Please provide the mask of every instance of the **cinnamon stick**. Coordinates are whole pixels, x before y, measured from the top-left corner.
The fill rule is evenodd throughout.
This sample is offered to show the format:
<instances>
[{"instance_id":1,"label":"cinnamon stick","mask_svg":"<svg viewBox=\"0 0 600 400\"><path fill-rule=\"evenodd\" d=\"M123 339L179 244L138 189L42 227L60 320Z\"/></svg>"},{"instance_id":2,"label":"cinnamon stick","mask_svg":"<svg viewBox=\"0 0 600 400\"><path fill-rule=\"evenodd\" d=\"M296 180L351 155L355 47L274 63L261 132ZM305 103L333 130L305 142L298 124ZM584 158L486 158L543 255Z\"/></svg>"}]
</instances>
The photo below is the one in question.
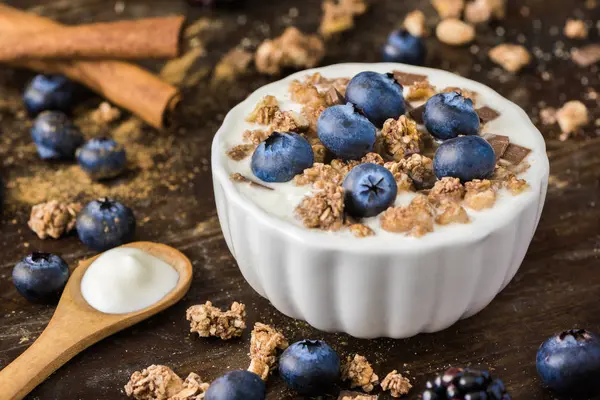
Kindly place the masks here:
<instances>
[{"instance_id":1,"label":"cinnamon stick","mask_svg":"<svg viewBox=\"0 0 600 400\"><path fill-rule=\"evenodd\" d=\"M132 112L154 127L164 128L169 112L175 107L179 100L179 93L177 88L161 80L155 75L135 65L123 62L111 61L25 61L14 64L16 65L47 73L60 73L87 86L113 103ZM60 25L50 19L16 9L0 3L0 35L6 35L33 33L51 29Z\"/></svg>"},{"instance_id":2,"label":"cinnamon stick","mask_svg":"<svg viewBox=\"0 0 600 400\"><path fill-rule=\"evenodd\" d=\"M165 17L103 23L98 23L74 26L54 26L34 32L9 34L0 35L0 62L22 61L36 59L78 59L82 58L113 59L174 58L179 54L180 35L184 20L184 16Z\"/></svg>"}]
</instances>

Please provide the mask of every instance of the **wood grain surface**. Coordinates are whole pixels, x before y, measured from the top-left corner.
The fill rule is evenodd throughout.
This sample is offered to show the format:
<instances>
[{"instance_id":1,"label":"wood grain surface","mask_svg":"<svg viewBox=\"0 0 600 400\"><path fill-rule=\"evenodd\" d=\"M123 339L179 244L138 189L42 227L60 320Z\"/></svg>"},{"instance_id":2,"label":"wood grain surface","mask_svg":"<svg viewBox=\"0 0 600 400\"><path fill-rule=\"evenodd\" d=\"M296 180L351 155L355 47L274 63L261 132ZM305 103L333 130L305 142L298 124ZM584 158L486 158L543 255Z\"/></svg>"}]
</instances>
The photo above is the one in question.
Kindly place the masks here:
<instances>
[{"instance_id":1,"label":"wood grain surface","mask_svg":"<svg viewBox=\"0 0 600 400\"><path fill-rule=\"evenodd\" d=\"M88 22L187 13L191 21L203 19L208 27L197 35L202 50L188 75L195 77L184 91L185 99L176 131L162 133L146 130L147 140L156 140L162 135L173 135L175 145L183 145L187 150L171 168L179 183L174 190L157 189L148 197L129 201L140 223L136 239L167 243L187 254L194 266L194 279L191 289L181 302L156 316L104 340L72 359L31 393L28 399L126 399L123 388L131 373L153 363L167 364L182 376L192 371L209 381L229 370L248 367L249 331L240 339L226 342L190 335L185 308L209 300L223 308L235 300L247 304L249 327L259 320L281 329L291 341L307 338L324 338L343 355L358 352L371 360L380 378L393 369L406 372L415 386L409 398L414 400L429 375L448 366L485 366L505 381L515 399L550 400L557 397L541 387L535 369L535 354L540 343L557 330L576 327L600 331L600 136L598 100L585 95L590 87L600 91L599 67L578 68L563 54L580 43L598 42L598 29L592 29L589 40L576 42L564 38L561 31L567 18L581 17L598 24L600 8L587 9L584 0L509 0L508 20L479 28L474 46L451 48L430 37L428 66L446 69L485 83L524 108L546 136L552 175L545 210L525 261L514 280L483 312L440 333L423 335L404 340L359 340L340 334L325 334L281 315L246 284L224 242L216 216L208 161L211 139L227 111L255 89L275 79L252 72L230 85L212 85L208 75L221 56L244 39L252 44L279 34L290 23L308 32L317 30L321 11L319 0L265 2L254 0L237 9L209 11L190 8L185 2L172 0L109 2L102 0L11 0L6 3L24 9L31 9L65 23ZM9 276L15 263L34 249L58 253L74 267L79 259L93 255L73 236L56 241L38 239L26 226L30 206L12 198L9 187L0 230L0 244L3 250L0 265L0 369L20 355L43 330L53 313L53 307L28 304L14 289ZM356 28L328 44L324 64L348 61L380 61L380 48L390 30L397 26L407 12L420 7L430 16L434 15L427 1L372 0L372 10L358 20ZM32 152L17 158L17 149L30 144L28 125L5 104L17 100L31 73L0 68L0 172L5 184L14 177L27 175L32 167L44 165ZM561 143L557 126L541 126L538 115L543 106L559 107L567 100L582 100L589 108L592 121L580 135ZM535 54L532 65L516 76L504 72L487 59L487 49L502 42L522 43ZM268 400L284 400L298 398L275 375L268 382ZM151 62L143 65L158 71L162 65ZM186 178L191 170L197 171L192 180ZM51 163L47 168L62 168Z\"/></svg>"}]
</instances>

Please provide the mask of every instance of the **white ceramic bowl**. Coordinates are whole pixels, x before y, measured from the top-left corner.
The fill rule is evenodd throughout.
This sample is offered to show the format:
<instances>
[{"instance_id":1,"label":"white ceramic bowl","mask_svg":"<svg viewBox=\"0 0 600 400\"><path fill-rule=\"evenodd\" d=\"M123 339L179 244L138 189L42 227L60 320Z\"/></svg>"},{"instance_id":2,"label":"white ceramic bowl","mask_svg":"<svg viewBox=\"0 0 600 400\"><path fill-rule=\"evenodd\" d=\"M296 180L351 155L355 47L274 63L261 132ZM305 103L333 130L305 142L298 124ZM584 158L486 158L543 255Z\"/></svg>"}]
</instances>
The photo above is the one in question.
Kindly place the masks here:
<instances>
[{"instance_id":1,"label":"white ceramic bowl","mask_svg":"<svg viewBox=\"0 0 600 400\"><path fill-rule=\"evenodd\" d=\"M543 138L522 109L486 86L444 71L398 64L383 63L379 64L342 64L300 72L259 89L230 111L214 139L212 149L212 168L216 203L221 226L228 246L248 283L285 315L306 321L319 330L341 332L363 338L388 337L404 338L423 332L434 332L447 328L460 319L474 315L488 305L515 275L525 255L538 223L545 199L549 169ZM350 77L362 71L390 72L394 69L427 75L432 83L438 87L453 86L473 90L479 94L478 105L487 104L502 113L499 119L488 124L485 131L509 136L512 142L531 148L532 152L527 159L531 166L524 176L532 188L524 193L497 204L493 208L471 215L473 223L449 225L418 239L385 232L369 238L357 239L348 234L332 233L306 229L298 223L269 212L269 205L258 204L249 191L263 190L230 181L230 173L239 172L237 165L225 156L225 151L234 144L241 143L241 134L246 128L244 119L264 95L286 96L289 83L317 71L328 77Z\"/></svg>"}]
</instances>

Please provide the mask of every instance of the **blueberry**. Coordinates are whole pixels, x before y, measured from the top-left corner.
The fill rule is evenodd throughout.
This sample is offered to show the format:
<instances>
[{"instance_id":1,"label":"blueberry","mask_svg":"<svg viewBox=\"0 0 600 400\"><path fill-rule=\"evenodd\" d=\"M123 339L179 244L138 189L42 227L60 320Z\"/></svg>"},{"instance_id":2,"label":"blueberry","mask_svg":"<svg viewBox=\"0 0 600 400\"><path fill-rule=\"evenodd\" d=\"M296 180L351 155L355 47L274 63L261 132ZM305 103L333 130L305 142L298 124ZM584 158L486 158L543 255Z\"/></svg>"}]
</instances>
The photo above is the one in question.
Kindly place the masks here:
<instances>
[{"instance_id":1,"label":"blueberry","mask_svg":"<svg viewBox=\"0 0 600 400\"><path fill-rule=\"evenodd\" d=\"M252 156L251 165L252 171L256 177L266 182L285 182L289 181L296 175L303 172L307 168L312 167L314 160L314 154L311 146L305 138L295 133L285 133L273 132L270 136L257 147Z\"/></svg>"},{"instance_id":2,"label":"blueberry","mask_svg":"<svg viewBox=\"0 0 600 400\"><path fill-rule=\"evenodd\" d=\"M68 112L72 109L79 90L79 85L61 75L36 75L25 90L23 99L26 108L30 115L34 116L43 111L50 110Z\"/></svg>"},{"instance_id":3,"label":"blueberry","mask_svg":"<svg viewBox=\"0 0 600 400\"><path fill-rule=\"evenodd\" d=\"M74 126L70 120L64 113L57 111L45 111L38 115L33 124L31 131L32 138L36 145L39 156L43 159L66 159L73 158L76 150L83 142L83 137L78 129Z\"/></svg>"},{"instance_id":4,"label":"blueberry","mask_svg":"<svg viewBox=\"0 0 600 400\"><path fill-rule=\"evenodd\" d=\"M52 303L58 300L67 282L69 275L69 268L65 261L57 255L46 253L34 252L26 257L15 266L12 272L12 280L18 292L31 302Z\"/></svg>"},{"instance_id":5,"label":"blueberry","mask_svg":"<svg viewBox=\"0 0 600 400\"><path fill-rule=\"evenodd\" d=\"M537 370L544 384L553 389L560 392L594 394L600 392L598 381L600 374L600 339L594 334L585 330L568 330L553 336L543 343L537 352L536 363Z\"/></svg>"},{"instance_id":6,"label":"blueberry","mask_svg":"<svg viewBox=\"0 0 600 400\"><path fill-rule=\"evenodd\" d=\"M472 100L464 97L460 94L456 92L438 93L431 97L426 103L423 116L425 126L431 135L440 140L445 140L457 137L459 135L477 135L479 131L480 123L479 117L473 106Z\"/></svg>"},{"instance_id":7,"label":"blueberry","mask_svg":"<svg viewBox=\"0 0 600 400\"><path fill-rule=\"evenodd\" d=\"M470 181L474 179L484 179L489 177L494 171L496 162L493 148L486 140L478 136L463 136L448 140L441 144L435 153L433 161L433 170L438 179L445 177L453 177L458 178L463 182Z\"/></svg>"},{"instance_id":8,"label":"blueberry","mask_svg":"<svg viewBox=\"0 0 600 400\"><path fill-rule=\"evenodd\" d=\"M205 395L205 400L264 400L266 396L266 389L264 381L257 375L251 372L243 370L237 370L229 372L213 381Z\"/></svg>"},{"instance_id":9,"label":"blueberry","mask_svg":"<svg viewBox=\"0 0 600 400\"><path fill-rule=\"evenodd\" d=\"M347 87L346 92L346 101L355 105L377 127L381 128L386 120L390 118L396 119L405 113L405 106L402 86L394 79L392 74L382 74L374 72L366 71L358 74L352 78Z\"/></svg>"},{"instance_id":10,"label":"blueberry","mask_svg":"<svg viewBox=\"0 0 600 400\"><path fill-rule=\"evenodd\" d=\"M367 153L372 151L376 138L377 131L374 125L364 116L359 113L351 103L344 105L339 105L327 108L321 114L317 123L317 130L319 138L323 145L337 157L347 160L354 160L362 158Z\"/></svg>"},{"instance_id":11,"label":"blueberry","mask_svg":"<svg viewBox=\"0 0 600 400\"><path fill-rule=\"evenodd\" d=\"M303 340L293 344L287 348L281 356L279 362L279 372L281 377L288 386L300 394L306 396L313 396L322 395L326 393L336 385L340 376L340 359L336 352L328 345L324 342L319 340Z\"/></svg>"},{"instance_id":12,"label":"blueberry","mask_svg":"<svg viewBox=\"0 0 600 400\"><path fill-rule=\"evenodd\" d=\"M123 244L132 241L135 233L136 225L136 220L132 210L121 203L107 198L100 198L100 199L89 202L77 216L76 227L79 238L85 245L94 250L103 251Z\"/></svg>"},{"instance_id":13,"label":"blueberry","mask_svg":"<svg viewBox=\"0 0 600 400\"><path fill-rule=\"evenodd\" d=\"M375 216L385 210L394 203L397 195L397 184L391 172L385 168L379 165L371 163L365 163L355 167L349 172L344 181L343 185L345 196L345 208L349 215L359 218Z\"/></svg>"},{"instance_id":14,"label":"blueberry","mask_svg":"<svg viewBox=\"0 0 600 400\"><path fill-rule=\"evenodd\" d=\"M81 168L94 180L99 180L112 178L117 176L125 170L127 161L125 149L113 140L109 138L95 138L91 139L78 149L76 153L77 160Z\"/></svg>"},{"instance_id":15,"label":"blueberry","mask_svg":"<svg viewBox=\"0 0 600 400\"><path fill-rule=\"evenodd\" d=\"M422 38L414 36L404 29L400 29L391 33L388 38L383 50L383 60L389 62L396 62L417 65L423 65L426 57L426 47Z\"/></svg>"}]
</instances>

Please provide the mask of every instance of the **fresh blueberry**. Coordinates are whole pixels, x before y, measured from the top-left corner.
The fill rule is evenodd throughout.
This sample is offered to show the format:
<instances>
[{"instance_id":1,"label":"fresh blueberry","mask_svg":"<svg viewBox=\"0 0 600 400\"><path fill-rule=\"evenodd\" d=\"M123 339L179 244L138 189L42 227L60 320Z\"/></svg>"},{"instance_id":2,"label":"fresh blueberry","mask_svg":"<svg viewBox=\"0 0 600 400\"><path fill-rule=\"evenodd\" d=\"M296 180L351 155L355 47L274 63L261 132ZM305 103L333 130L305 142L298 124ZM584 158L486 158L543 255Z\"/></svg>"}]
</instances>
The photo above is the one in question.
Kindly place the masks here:
<instances>
[{"instance_id":1,"label":"fresh blueberry","mask_svg":"<svg viewBox=\"0 0 600 400\"><path fill-rule=\"evenodd\" d=\"M101 198L92 201L86 205L78 215L76 221L76 227L79 238L85 245L94 250L103 251L123 244L132 241L135 233L136 225L136 220L132 210L121 203L107 198Z\"/></svg>"},{"instance_id":2,"label":"fresh blueberry","mask_svg":"<svg viewBox=\"0 0 600 400\"><path fill-rule=\"evenodd\" d=\"M251 372L243 370L237 370L229 372L213 381L205 395L205 400L264 400L266 396L266 387L264 381L257 375Z\"/></svg>"},{"instance_id":3,"label":"fresh blueberry","mask_svg":"<svg viewBox=\"0 0 600 400\"><path fill-rule=\"evenodd\" d=\"M445 177L453 177L458 178L463 182L470 181L474 179L484 179L489 177L494 171L496 162L493 148L486 140L478 136L463 136L448 140L442 143L436 151L433 160L433 170L438 179Z\"/></svg>"},{"instance_id":4,"label":"fresh blueberry","mask_svg":"<svg viewBox=\"0 0 600 400\"><path fill-rule=\"evenodd\" d=\"M344 180L343 185L345 196L345 208L349 215L359 218L375 216L388 208L395 201L397 194L397 184L391 172L385 168L379 165L371 163L366 163L354 167L348 174Z\"/></svg>"},{"instance_id":5,"label":"fresh blueberry","mask_svg":"<svg viewBox=\"0 0 600 400\"><path fill-rule=\"evenodd\" d=\"M15 266L12 272L12 280L17 290L28 300L34 302L49 303L56 302L60 296L65 286L69 276L69 268L65 261L57 255L46 253L34 252L26 257Z\"/></svg>"},{"instance_id":6,"label":"fresh blueberry","mask_svg":"<svg viewBox=\"0 0 600 400\"><path fill-rule=\"evenodd\" d=\"M312 167L314 160L314 154L311 146L305 138L295 133L285 133L273 132L270 136L257 147L253 154L251 161L251 168L254 175L264 182L285 182L289 181L296 175L303 172L307 168Z\"/></svg>"},{"instance_id":7,"label":"fresh blueberry","mask_svg":"<svg viewBox=\"0 0 600 400\"><path fill-rule=\"evenodd\" d=\"M109 138L94 138L85 143L82 147L77 150L76 155L80 167L94 180L99 180L112 178L117 176L125 170L127 161L125 149L113 140Z\"/></svg>"},{"instance_id":8,"label":"fresh blueberry","mask_svg":"<svg viewBox=\"0 0 600 400\"><path fill-rule=\"evenodd\" d=\"M66 159L73 158L76 150L83 142L83 137L78 129L74 126L70 120L64 113L57 111L45 111L38 115L33 124L31 131L31 135L36 145L39 156L43 159Z\"/></svg>"},{"instance_id":9,"label":"fresh blueberry","mask_svg":"<svg viewBox=\"0 0 600 400\"><path fill-rule=\"evenodd\" d=\"M541 345L537 353L536 362L537 370L544 384L558 392L595 394L599 392L598 378L600 374L600 339L594 334L585 330L568 330L555 335L550 338Z\"/></svg>"},{"instance_id":10,"label":"fresh blueberry","mask_svg":"<svg viewBox=\"0 0 600 400\"><path fill-rule=\"evenodd\" d=\"M306 396L316 396L325 394L333 387L337 384L340 376L340 359L336 352L328 345L324 342L319 340L303 340L293 344L287 348L281 356L279 362L279 372L281 377L288 386L300 394Z\"/></svg>"},{"instance_id":11,"label":"fresh blueberry","mask_svg":"<svg viewBox=\"0 0 600 400\"><path fill-rule=\"evenodd\" d=\"M358 74L352 78L347 87L346 92L346 101L354 104L375 126L381 128L386 120L390 118L396 119L405 113L405 105L402 86L394 79L392 74L382 74L370 71L366 71Z\"/></svg>"},{"instance_id":12,"label":"fresh blueberry","mask_svg":"<svg viewBox=\"0 0 600 400\"><path fill-rule=\"evenodd\" d=\"M23 99L26 108L30 115L34 116L43 111L51 110L58 111L69 112L73 106L79 90L79 86L72 81L61 75L36 75L25 90Z\"/></svg>"},{"instance_id":13,"label":"fresh blueberry","mask_svg":"<svg viewBox=\"0 0 600 400\"><path fill-rule=\"evenodd\" d=\"M431 135L440 140L445 140L454 138L460 135L477 135L479 131L480 123L479 117L473 106L472 100L464 97L460 94L454 91L452 92L440 93L433 96L426 102L423 118L425 126Z\"/></svg>"},{"instance_id":14,"label":"fresh blueberry","mask_svg":"<svg viewBox=\"0 0 600 400\"><path fill-rule=\"evenodd\" d=\"M317 130L319 138L325 147L333 153L336 157L348 160L356 160L361 158L367 153L372 151L376 138L377 131L375 126L364 116L359 113L351 103L344 105L338 105L325 109L321 114L317 123Z\"/></svg>"},{"instance_id":15,"label":"fresh blueberry","mask_svg":"<svg viewBox=\"0 0 600 400\"><path fill-rule=\"evenodd\" d=\"M400 29L391 33L388 38L383 50L383 60L389 62L396 62L417 65L423 65L426 57L426 47L422 38L414 36L404 29Z\"/></svg>"}]
</instances>

